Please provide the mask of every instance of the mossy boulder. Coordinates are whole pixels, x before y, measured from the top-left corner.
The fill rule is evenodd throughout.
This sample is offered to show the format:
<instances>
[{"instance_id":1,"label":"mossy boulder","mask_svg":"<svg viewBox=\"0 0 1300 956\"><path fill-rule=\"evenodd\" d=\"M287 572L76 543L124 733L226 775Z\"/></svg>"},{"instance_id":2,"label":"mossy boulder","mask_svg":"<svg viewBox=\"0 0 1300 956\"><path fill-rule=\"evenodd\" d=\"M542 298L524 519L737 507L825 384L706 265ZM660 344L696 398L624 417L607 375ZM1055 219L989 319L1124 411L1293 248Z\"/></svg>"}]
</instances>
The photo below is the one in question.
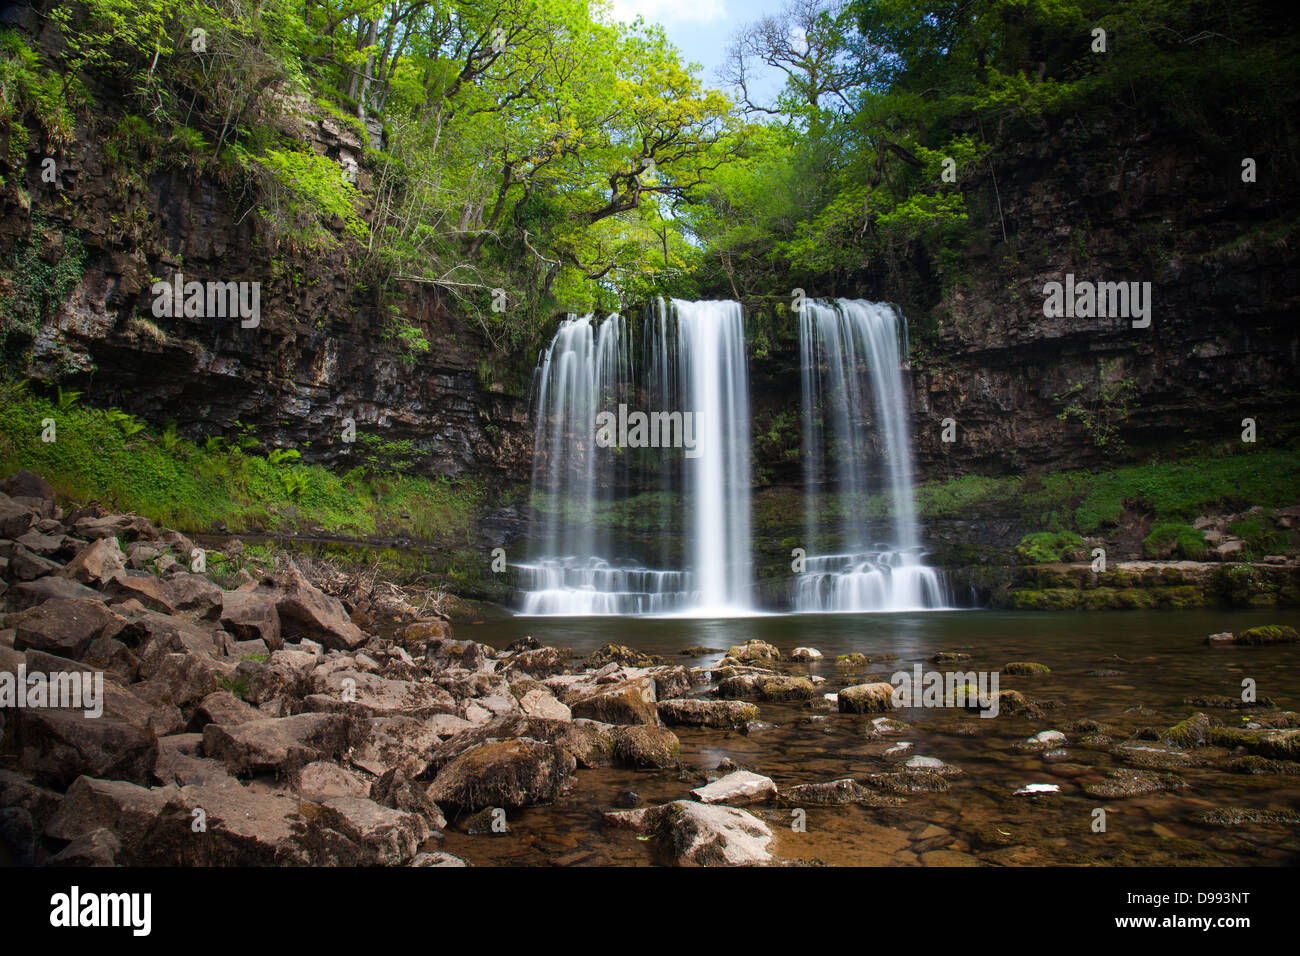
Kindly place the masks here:
<instances>
[{"instance_id":1,"label":"mossy boulder","mask_svg":"<svg viewBox=\"0 0 1300 956\"><path fill-rule=\"evenodd\" d=\"M761 662L766 663L780 660L781 656L777 648L762 640L754 639L739 645L734 645L728 648L726 656L738 662L747 663Z\"/></svg>"},{"instance_id":2,"label":"mossy boulder","mask_svg":"<svg viewBox=\"0 0 1300 956\"><path fill-rule=\"evenodd\" d=\"M1237 645L1254 646L1295 643L1300 640L1300 635L1294 627L1279 625L1264 625L1250 628L1235 633L1233 643Z\"/></svg>"},{"instance_id":3,"label":"mossy boulder","mask_svg":"<svg viewBox=\"0 0 1300 956\"><path fill-rule=\"evenodd\" d=\"M664 723L674 727L678 725L726 729L739 728L759 718L759 709L757 705L737 700L711 700L686 698L660 701L658 705L659 714Z\"/></svg>"},{"instance_id":4,"label":"mossy boulder","mask_svg":"<svg viewBox=\"0 0 1300 956\"><path fill-rule=\"evenodd\" d=\"M1006 664L1002 669L1004 673L1011 675L1042 675L1051 673L1051 668L1040 663L1024 661L1014 661Z\"/></svg>"},{"instance_id":5,"label":"mossy boulder","mask_svg":"<svg viewBox=\"0 0 1300 956\"><path fill-rule=\"evenodd\" d=\"M660 769L675 767L680 764L680 742L676 735L665 728L641 725L616 727L613 731L614 741L613 755L616 761L629 767Z\"/></svg>"},{"instance_id":6,"label":"mossy boulder","mask_svg":"<svg viewBox=\"0 0 1300 956\"><path fill-rule=\"evenodd\" d=\"M894 688L891 684L884 682L871 683L856 685L842 689L837 696L839 711L843 713L865 713L889 711L893 709L892 697Z\"/></svg>"},{"instance_id":7,"label":"mossy boulder","mask_svg":"<svg viewBox=\"0 0 1300 956\"><path fill-rule=\"evenodd\" d=\"M772 701L784 701L809 700L814 696L815 688L811 680L805 677L783 676L775 676L762 681L757 685L758 695L761 700Z\"/></svg>"},{"instance_id":8,"label":"mossy boulder","mask_svg":"<svg viewBox=\"0 0 1300 956\"><path fill-rule=\"evenodd\" d=\"M870 659L866 655L859 652L838 655L835 660L835 665L837 669L849 671L864 670L870 665Z\"/></svg>"}]
</instances>

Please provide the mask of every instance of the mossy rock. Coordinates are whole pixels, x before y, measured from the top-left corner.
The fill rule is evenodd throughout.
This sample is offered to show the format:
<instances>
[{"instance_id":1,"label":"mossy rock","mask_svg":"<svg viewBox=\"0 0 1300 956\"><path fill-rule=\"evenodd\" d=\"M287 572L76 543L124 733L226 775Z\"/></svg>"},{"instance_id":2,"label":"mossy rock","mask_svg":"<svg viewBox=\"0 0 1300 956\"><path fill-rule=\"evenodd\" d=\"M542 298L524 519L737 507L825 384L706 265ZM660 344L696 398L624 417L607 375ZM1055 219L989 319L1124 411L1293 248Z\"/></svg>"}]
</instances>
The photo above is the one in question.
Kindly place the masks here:
<instances>
[{"instance_id":1,"label":"mossy rock","mask_svg":"<svg viewBox=\"0 0 1300 956\"><path fill-rule=\"evenodd\" d=\"M1165 731L1163 736L1171 742L1179 746L1188 747L1196 746L1204 742L1208 739L1211 729L1218 722L1203 712L1197 712Z\"/></svg>"},{"instance_id":2,"label":"mossy rock","mask_svg":"<svg viewBox=\"0 0 1300 956\"><path fill-rule=\"evenodd\" d=\"M1264 625L1254 627L1235 633L1233 643L1237 645L1257 646L1295 643L1300 640L1300 635L1294 627L1279 625Z\"/></svg>"},{"instance_id":3,"label":"mossy rock","mask_svg":"<svg viewBox=\"0 0 1300 956\"><path fill-rule=\"evenodd\" d=\"M864 654L856 652L852 653L838 655L835 660L835 665L837 669L847 670L851 671L856 670L862 670L869 666L871 660Z\"/></svg>"},{"instance_id":4,"label":"mossy rock","mask_svg":"<svg viewBox=\"0 0 1300 956\"><path fill-rule=\"evenodd\" d=\"M1040 663L1024 661L1017 661L1006 664L1002 669L1004 673L1012 675L1034 675L1051 674L1051 668Z\"/></svg>"},{"instance_id":5,"label":"mossy rock","mask_svg":"<svg viewBox=\"0 0 1300 956\"><path fill-rule=\"evenodd\" d=\"M772 645L762 640L754 639L739 645L734 645L728 648L726 656L736 661L744 663L777 661L781 658L780 652Z\"/></svg>"},{"instance_id":6,"label":"mossy rock","mask_svg":"<svg viewBox=\"0 0 1300 956\"><path fill-rule=\"evenodd\" d=\"M674 733L664 728L645 725L635 726L621 726L613 729L614 741L613 756L619 763L634 768L661 769L679 766L680 760L680 742Z\"/></svg>"},{"instance_id":7,"label":"mossy rock","mask_svg":"<svg viewBox=\"0 0 1300 956\"><path fill-rule=\"evenodd\" d=\"M784 701L809 700L814 696L815 688L811 680L805 677L779 676L765 680L758 684L758 695L760 699L767 701Z\"/></svg>"}]
</instances>

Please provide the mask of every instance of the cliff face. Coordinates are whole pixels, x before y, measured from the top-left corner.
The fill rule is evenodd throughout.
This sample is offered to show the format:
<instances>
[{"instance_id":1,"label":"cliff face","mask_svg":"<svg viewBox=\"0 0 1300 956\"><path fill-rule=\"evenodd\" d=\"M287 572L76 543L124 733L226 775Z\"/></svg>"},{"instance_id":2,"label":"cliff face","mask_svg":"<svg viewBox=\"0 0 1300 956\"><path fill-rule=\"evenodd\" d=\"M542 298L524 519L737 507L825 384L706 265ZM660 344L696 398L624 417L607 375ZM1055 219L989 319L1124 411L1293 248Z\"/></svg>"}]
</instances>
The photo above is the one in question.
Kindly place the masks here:
<instances>
[{"instance_id":1,"label":"cliff face","mask_svg":"<svg viewBox=\"0 0 1300 956\"><path fill-rule=\"evenodd\" d=\"M1051 128L1031 132L963 183L973 222L986 224L964 249L958 273L941 296L920 289L939 266L919 256L904 278L869 264L847 289L807 290L809 295L845 295L898 303L909 324L914 456L918 481L967 474L1005 475L1111 465L1190 440L1240 441L1243 417L1255 419L1259 442L1276 441L1295 416L1300 332L1293 319L1300 305L1300 270L1296 269L1294 214L1300 203L1290 159L1261 144L1231 143L1212 153L1172 124L1145 130L1131 119L1085 129L1071 118ZM784 412L797 418L799 389L797 323L786 304L758 301L746 304L765 326L771 352L751 365L753 399L761 435ZM1150 283L1150 325L1135 329L1132 317L1047 317L1043 287L1069 276L1080 282ZM775 484L797 484L796 435L756 453ZM1244 156L1256 159L1258 182L1242 182ZM944 419L955 422L955 441L943 441Z\"/></svg>"},{"instance_id":2,"label":"cliff face","mask_svg":"<svg viewBox=\"0 0 1300 956\"><path fill-rule=\"evenodd\" d=\"M1240 440L1243 417L1256 419L1260 441L1276 440L1279 428L1294 416L1300 337L1293 318L1300 303L1300 272L1296 271L1293 224L1298 198L1290 160L1261 143L1230 143L1213 153L1172 126L1147 131L1120 123L1083 129L1073 118L1025 143L1009 156L995 161L997 191L989 174L973 194L976 216L988 223L989 241L968 250L964 278L930 313L913 316L924 328L913 359L917 467L926 477L1088 467L1122 456L1113 443L1098 444L1077 416L1057 418L1069 404L1104 411L1123 395L1129 413L1114 416L1118 438L1135 451L1193 439ZM1064 280L1071 273L1077 280L1151 282L1150 327L1136 329L1128 318L1045 318L1043 285ZM941 443L938 424L946 416L957 421L958 442ZM1258 182L1242 182L1242 157L1256 159ZM1109 397L1097 388L1109 382Z\"/></svg>"},{"instance_id":3,"label":"cliff face","mask_svg":"<svg viewBox=\"0 0 1300 956\"><path fill-rule=\"evenodd\" d=\"M436 288L410 283L394 285L382 297L362 285L342 253L272 248L225 186L172 161L150 162L146 156L115 156L105 149L104 128L91 125L56 159L58 183L42 181L43 152L34 147L5 175L0 197L0 252L11 264L2 294L31 292L23 264L69 278L70 289L49 309L30 344L30 375L85 390L87 402L116 405L154 423L175 420L181 433L197 438L248 424L267 443L299 449L305 459L345 464L356 447L342 440L346 422L385 441L412 440L425 473L483 477L494 483L527 479L531 440L522 388L508 393L482 364L489 347ZM238 317L157 317L151 285L181 273L186 280L260 283L260 323L245 329ZM315 117L305 102L295 124L316 151L354 170L363 146L356 132L332 119ZM412 350L392 329L414 330L428 342L428 351Z\"/></svg>"}]
</instances>

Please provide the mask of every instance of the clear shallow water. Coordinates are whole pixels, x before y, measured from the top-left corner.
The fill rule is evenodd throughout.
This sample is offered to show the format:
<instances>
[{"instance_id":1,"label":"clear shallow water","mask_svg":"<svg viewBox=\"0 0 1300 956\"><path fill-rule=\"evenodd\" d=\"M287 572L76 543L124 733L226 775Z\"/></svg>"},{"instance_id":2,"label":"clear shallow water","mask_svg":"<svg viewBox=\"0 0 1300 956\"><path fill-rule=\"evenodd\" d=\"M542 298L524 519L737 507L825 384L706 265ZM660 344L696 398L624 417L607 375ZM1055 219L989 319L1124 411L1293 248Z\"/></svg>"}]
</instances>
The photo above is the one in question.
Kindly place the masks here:
<instances>
[{"instance_id":1,"label":"clear shallow water","mask_svg":"<svg viewBox=\"0 0 1300 956\"><path fill-rule=\"evenodd\" d=\"M777 835L773 850L779 858L843 865L1056 864L1188 864L1293 865L1300 862L1300 825L1207 826L1189 821L1192 812L1218 806L1300 811L1300 777L1228 773L1207 767L1176 770L1187 788L1111 801L1086 795L1082 787L1125 764L1107 752L1067 746L1069 759L1054 763L1015 747L1029 735L1087 717L1111 726L1117 745L1139 727L1166 728L1199 709L1182 702L1189 695L1239 697L1242 678L1248 676L1283 709L1300 709L1300 646L1213 648L1200 644L1206 634L1264 623L1300 624L1300 611L1216 612L1017 613L961 611L907 614L783 615L716 620L670 619L519 618L457 627L457 636L501 647L524 635L586 654L611 640L693 666L713 662L729 645L753 638L766 639L787 654L801 644L821 649L828 660L791 669L827 677L824 692L861 682L866 674L838 675L833 663L836 653L895 654L897 659L868 669L884 678L917 662L940 671L928 658L941 651L967 652L973 659L951 669L998 670L1009 661L1032 660L1052 667L1050 676L1001 676L1001 689L1018 689L1031 698L1061 701L1040 720L1002 715L992 720L944 709L905 709L893 713L912 727L901 736L867 740L867 716L841 715L822 703L761 703L761 717L773 729L752 733L674 728L682 743L683 771L578 770L574 786L554 805L515 812L508 835L471 837L448 827L446 849L479 864L650 864L656 860L653 842L602 825L600 816L624 790L634 789L648 805L687 797L724 758L773 778L779 788L889 770L882 751L900 740L913 742L916 754L933 756L964 770L944 793L909 794L898 808L808 807L806 833L792 832L790 810L755 807ZM1061 794L1029 798L1013 792L1029 783L1058 784ZM1108 809L1107 833L1091 832L1092 811L1100 805ZM694 645L719 648L713 657L689 658L679 652ZM1210 711L1228 724L1240 722L1236 711ZM1099 668L1119 672L1111 677L1088 676Z\"/></svg>"}]
</instances>

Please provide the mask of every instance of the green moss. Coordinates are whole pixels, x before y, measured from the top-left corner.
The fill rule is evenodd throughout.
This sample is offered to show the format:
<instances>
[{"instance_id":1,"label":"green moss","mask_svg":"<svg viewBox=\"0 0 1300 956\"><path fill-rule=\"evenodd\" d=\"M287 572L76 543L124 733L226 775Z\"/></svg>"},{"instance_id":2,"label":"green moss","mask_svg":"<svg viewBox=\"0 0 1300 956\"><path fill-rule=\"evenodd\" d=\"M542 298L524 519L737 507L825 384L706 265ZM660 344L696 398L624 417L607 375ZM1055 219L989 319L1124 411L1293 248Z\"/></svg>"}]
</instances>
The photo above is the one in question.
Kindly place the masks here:
<instances>
[{"instance_id":1,"label":"green moss","mask_svg":"<svg viewBox=\"0 0 1300 956\"><path fill-rule=\"evenodd\" d=\"M1020 559L1028 563L1052 563L1078 559L1085 547L1083 539L1076 533L1068 531L1059 532L1038 532L1027 535L1016 545L1015 552Z\"/></svg>"},{"instance_id":2,"label":"green moss","mask_svg":"<svg viewBox=\"0 0 1300 956\"><path fill-rule=\"evenodd\" d=\"M1174 557L1196 561L1203 560L1207 552L1202 532L1186 524L1175 522L1162 522L1153 525L1143 544L1145 557L1158 559Z\"/></svg>"},{"instance_id":3,"label":"green moss","mask_svg":"<svg viewBox=\"0 0 1300 956\"><path fill-rule=\"evenodd\" d=\"M1049 588L1038 590L1021 589L1011 591L1009 597L1013 607L1020 610L1071 610L1080 607L1083 592L1069 588Z\"/></svg>"},{"instance_id":4,"label":"green moss","mask_svg":"<svg viewBox=\"0 0 1300 956\"><path fill-rule=\"evenodd\" d=\"M1255 646L1290 643L1295 643L1300 640L1300 633L1293 627L1278 625L1265 625L1249 628L1234 634L1234 644Z\"/></svg>"},{"instance_id":5,"label":"green moss","mask_svg":"<svg viewBox=\"0 0 1300 956\"><path fill-rule=\"evenodd\" d=\"M187 532L206 532L222 527L233 533L323 533L349 537L402 536L455 548L473 548L476 517L484 492L479 482L355 470L341 475L322 466L303 463L282 452L264 457L251 452L256 440L211 438L202 445L145 427L121 412L30 395L22 385L0 384L0 470L6 473L26 467L42 475L65 498L79 502L98 500L107 508L138 513L160 524ZM54 421L56 441L41 441L44 420Z\"/></svg>"},{"instance_id":6,"label":"green moss","mask_svg":"<svg viewBox=\"0 0 1300 956\"><path fill-rule=\"evenodd\" d=\"M1012 675L1042 675L1051 673L1050 667L1036 662L1017 661L1006 664L1002 669L1004 673Z\"/></svg>"}]
</instances>

